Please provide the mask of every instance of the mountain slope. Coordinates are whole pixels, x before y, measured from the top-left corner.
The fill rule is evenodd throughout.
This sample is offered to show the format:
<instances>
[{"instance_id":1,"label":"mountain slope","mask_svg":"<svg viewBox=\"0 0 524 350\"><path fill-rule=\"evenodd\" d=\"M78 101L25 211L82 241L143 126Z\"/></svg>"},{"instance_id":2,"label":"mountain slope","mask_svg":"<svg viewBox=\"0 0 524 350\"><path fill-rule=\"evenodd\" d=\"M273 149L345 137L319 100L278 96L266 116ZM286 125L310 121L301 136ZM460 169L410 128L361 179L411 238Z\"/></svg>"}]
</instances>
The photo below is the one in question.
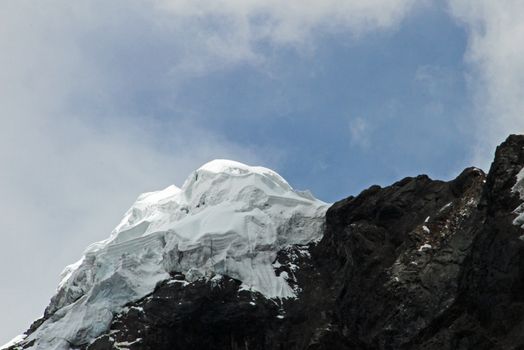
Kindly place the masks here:
<instances>
[{"instance_id":1,"label":"mountain slope","mask_svg":"<svg viewBox=\"0 0 524 350\"><path fill-rule=\"evenodd\" d=\"M350 197L332 205L324 216L326 206L308 195L295 192L277 175L267 170L250 170L263 184L256 183L265 195L251 189L247 197L234 190L235 198L259 215L259 209L281 228L272 230L267 223L259 232L261 243L247 252L241 249L215 255L195 248L202 260L192 257L185 263L173 263L185 258L185 250L150 246L163 252L161 263L155 263L157 256L124 264L124 271L135 268L145 280L158 279L140 294L135 290L113 310L96 336L81 338L87 333L73 332L66 341L55 343L64 348L98 349L461 349L524 349L524 210L524 136L512 135L497 149L495 159L487 175L477 168L468 168L454 180L447 182L432 180L426 176L407 178L385 188L373 186L356 197ZM157 219L157 208L145 214L141 202L149 198L156 204L190 189L194 173L180 190L174 188L140 198L124 220L132 224L119 225L108 241L102 243L95 249L107 249L115 241L127 250L128 237L148 238L140 243L145 248L154 232L163 232L165 222ZM10 348L43 348L53 342L45 327L75 300L76 287L85 285L70 282L84 280L79 271L86 275L95 273L92 267L82 269L81 264L72 267L46 312L45 319L34 324L25 340ZM227 256L240 260L262 253L264 274L251 270L225 269ZM210 182L203 184L202 193L215 193L227 207L236 205L220 197L223 180L216 163L210 165ZM218 214L217 227L229 227L234 216L244 211L238 209ZM245 245L252 226L235 227ZM190 200L173 202L196 209L202 195ZM140 223L146 216L153 223L151 234ZM149 271L160 264L165 274L158 277ZM178 207L161 205L162 214L173 213ZM244 165L236 165L240 173L226 176L245 176ZM188 224L188 238L197 232L193 224ZM264 209L269 200L271 208L281 205L278 210ZM113 298L102 292L101 301ZM268 251L266 237L271 237Z\"/></svg>"}]
</instances>

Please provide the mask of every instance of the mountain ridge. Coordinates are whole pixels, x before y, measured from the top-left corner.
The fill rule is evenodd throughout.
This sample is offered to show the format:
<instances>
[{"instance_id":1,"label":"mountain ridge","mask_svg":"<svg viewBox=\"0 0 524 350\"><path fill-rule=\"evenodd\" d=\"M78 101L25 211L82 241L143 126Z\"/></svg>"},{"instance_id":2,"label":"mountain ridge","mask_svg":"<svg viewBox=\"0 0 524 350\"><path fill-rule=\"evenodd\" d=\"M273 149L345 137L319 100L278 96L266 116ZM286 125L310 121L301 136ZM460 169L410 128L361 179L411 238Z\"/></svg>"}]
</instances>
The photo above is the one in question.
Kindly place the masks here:
<instances>
[{"instance_id":1,"label":"mountain ridge","mask_svg":"<svg viewBox=\"0 0 524 350\"><path fill-rule=\"evenodd\" d=\"M276 252L271 263L275 276L282 276L297 295L291 298L268 298L262 291L244 288L242 281L225 274L217 274L209 279L190 279L185 272L174 269L147 294L128 303L113 315L106 330L89 343L67 343L66 347L92 350L115 349L379 349L523 349L524 345L524 245L522 238L523 202L524 135L512 135L496 149L495 159L488 174L477 168L467 168L452 182L433 180L424 175L406 178L386 187L372 186L356 196L338 201L327 209L325 226L316 226L322 238L284 245ZM7 349L39 348L27 339ZM43 326L37 322L29 331L31 335ZM289 226L300 225L300 218L291 218Z\"/></svg>"}]
</instances>

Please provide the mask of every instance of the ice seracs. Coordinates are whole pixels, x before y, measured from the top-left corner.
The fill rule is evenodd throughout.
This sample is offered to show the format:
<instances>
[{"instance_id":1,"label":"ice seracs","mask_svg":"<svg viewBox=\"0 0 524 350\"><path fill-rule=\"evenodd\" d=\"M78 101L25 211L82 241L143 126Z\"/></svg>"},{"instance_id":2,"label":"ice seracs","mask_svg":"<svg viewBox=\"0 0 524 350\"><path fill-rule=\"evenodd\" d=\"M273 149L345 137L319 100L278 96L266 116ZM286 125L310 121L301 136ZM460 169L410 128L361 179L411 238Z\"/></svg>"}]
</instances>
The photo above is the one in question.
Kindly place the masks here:
<instances>
[{"instance_id":1,"label":"ice seracs","mask_svg":"<svg viewBox=\"0 0 524 350\"><path fill-rule=\"evenodd\" d=\"M141 194L108 239L90 245L81 260L65 269L57 292L46 311L49 318L23 342L35 341L33 349L68 349L73 344L87 344L107 329L114 313L119 311L125 304L151 293L158 282L169 278L172 272L182 272L188 281L225 275L241 280L244 288L260 292L269 298L283 298L294 297L294 292L283 275L276 276L273 265L278 251L289 245L304 244L320 239L327 205L307 192L296 191L277 173L267 168L250 166L229 160L215 160L204 165L191 174L181 188L171 186L163 190Z\"/></svg>"}]
</instances>

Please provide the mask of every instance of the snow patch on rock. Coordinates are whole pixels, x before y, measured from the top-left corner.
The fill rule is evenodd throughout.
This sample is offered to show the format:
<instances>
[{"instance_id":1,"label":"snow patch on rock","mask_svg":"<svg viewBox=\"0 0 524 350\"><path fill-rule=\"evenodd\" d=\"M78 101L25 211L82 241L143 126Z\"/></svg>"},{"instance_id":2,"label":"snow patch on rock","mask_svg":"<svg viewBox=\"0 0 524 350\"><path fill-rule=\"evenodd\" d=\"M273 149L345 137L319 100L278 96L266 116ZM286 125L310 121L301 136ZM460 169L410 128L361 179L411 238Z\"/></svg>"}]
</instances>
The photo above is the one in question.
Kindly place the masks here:
<instances>
[{"instance_id":1,"label":"snow patch on rock","mask_svg":"<svg viewBox=\"0 0 524 350\"><path fill-rule=\"evenodd\" d=\"M515 192L519 193L521 199L524 201L524 167L518 174L517 176L517 180L515 184L512 189ZM515 212L518 216L514 219L513 223L523 228L524 228L524 204L523 202L520 206L515 209L514 214Z\"/></svg>"},{"instance_id":2,"label":"snow patch on rock","mask_svg":"<svg viewBox=\"0 0 524 350\"><path fill-rule=\"evenodd\" d=\"M1 346L0 345L0 350L2 349L6 349L15 345L19 343L26 338L26 335L24 333L13 338L12 340L5 344Z\"/></svg>"},{"instance_id":3,"label":"snow patch on rock","mask_svg":"<svg viewBox=\"0 0 524 350\"><path fill-rule=\"evenodd\" d=\"M419 247L418 251L421 252L422 252L432 249L432 245L426 243L424 244L423 245Z\"/></svg>"},{"instance_id":4,"label":"snow patch on rock","mask_svg":"<svg viewBox=\"0 0 524 350\"><path fill-rule=\"evenodd\" d=\"M204 165L190 175L181 188L172 186L160 191L145 193L139 197L107 239L89 246L81 259L64 270L57 292L46 311L50 317L24 341L36 340L32 349L69 349L71 345L88 343L107 330L115 312L119 312L129 302L138 299L153 291L157 283L170 278L169 272L182 272L188 281L224 275L241 280L244 288L260 292L269 298L287 298L296 296L283 274L276 276L273 264L277 252L287 246L312 242L321 238L327 204L314 198L309 192L296 191L277 173L267 168L250 166L229 160L215 160Z\"/></svg>"}]
</instances>

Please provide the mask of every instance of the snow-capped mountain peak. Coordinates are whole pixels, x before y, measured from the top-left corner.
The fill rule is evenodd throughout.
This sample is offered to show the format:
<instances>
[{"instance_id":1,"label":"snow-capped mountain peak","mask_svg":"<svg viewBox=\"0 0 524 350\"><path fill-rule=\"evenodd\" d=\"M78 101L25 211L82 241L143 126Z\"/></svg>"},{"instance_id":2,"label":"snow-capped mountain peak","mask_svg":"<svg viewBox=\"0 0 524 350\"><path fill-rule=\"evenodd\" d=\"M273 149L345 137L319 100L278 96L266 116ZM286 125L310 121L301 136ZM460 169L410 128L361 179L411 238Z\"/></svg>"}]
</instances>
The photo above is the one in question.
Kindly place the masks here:
<instances>
[{"instance_id":1,"label":"snow-capped mountain peak","mask_svg":"<svg viewBox=\"0 0 524 350\"><path fill-rule=\"evenodd\" d=\"M87 344L107 329L114 313L119 311L125 304L151 293L158 282L168 279L173 272L183 273L189 282L222 274L242 281L244 288L260 292L269 298L288 298L296 295L283 276L277 276L272 265L278 251L289 245L304 244L320 239L327 205L307 192L296 191L277 173L267 168L250 166L230 160L214 160L204 165L189 175L181 188L170 186L163 190L141 194L107 239L90 245L80 260L65 269L57 292L46 310L46 321L25 340L35 340L34 349L69 349L69 343Z\"/></svg>"}]
</instances>

